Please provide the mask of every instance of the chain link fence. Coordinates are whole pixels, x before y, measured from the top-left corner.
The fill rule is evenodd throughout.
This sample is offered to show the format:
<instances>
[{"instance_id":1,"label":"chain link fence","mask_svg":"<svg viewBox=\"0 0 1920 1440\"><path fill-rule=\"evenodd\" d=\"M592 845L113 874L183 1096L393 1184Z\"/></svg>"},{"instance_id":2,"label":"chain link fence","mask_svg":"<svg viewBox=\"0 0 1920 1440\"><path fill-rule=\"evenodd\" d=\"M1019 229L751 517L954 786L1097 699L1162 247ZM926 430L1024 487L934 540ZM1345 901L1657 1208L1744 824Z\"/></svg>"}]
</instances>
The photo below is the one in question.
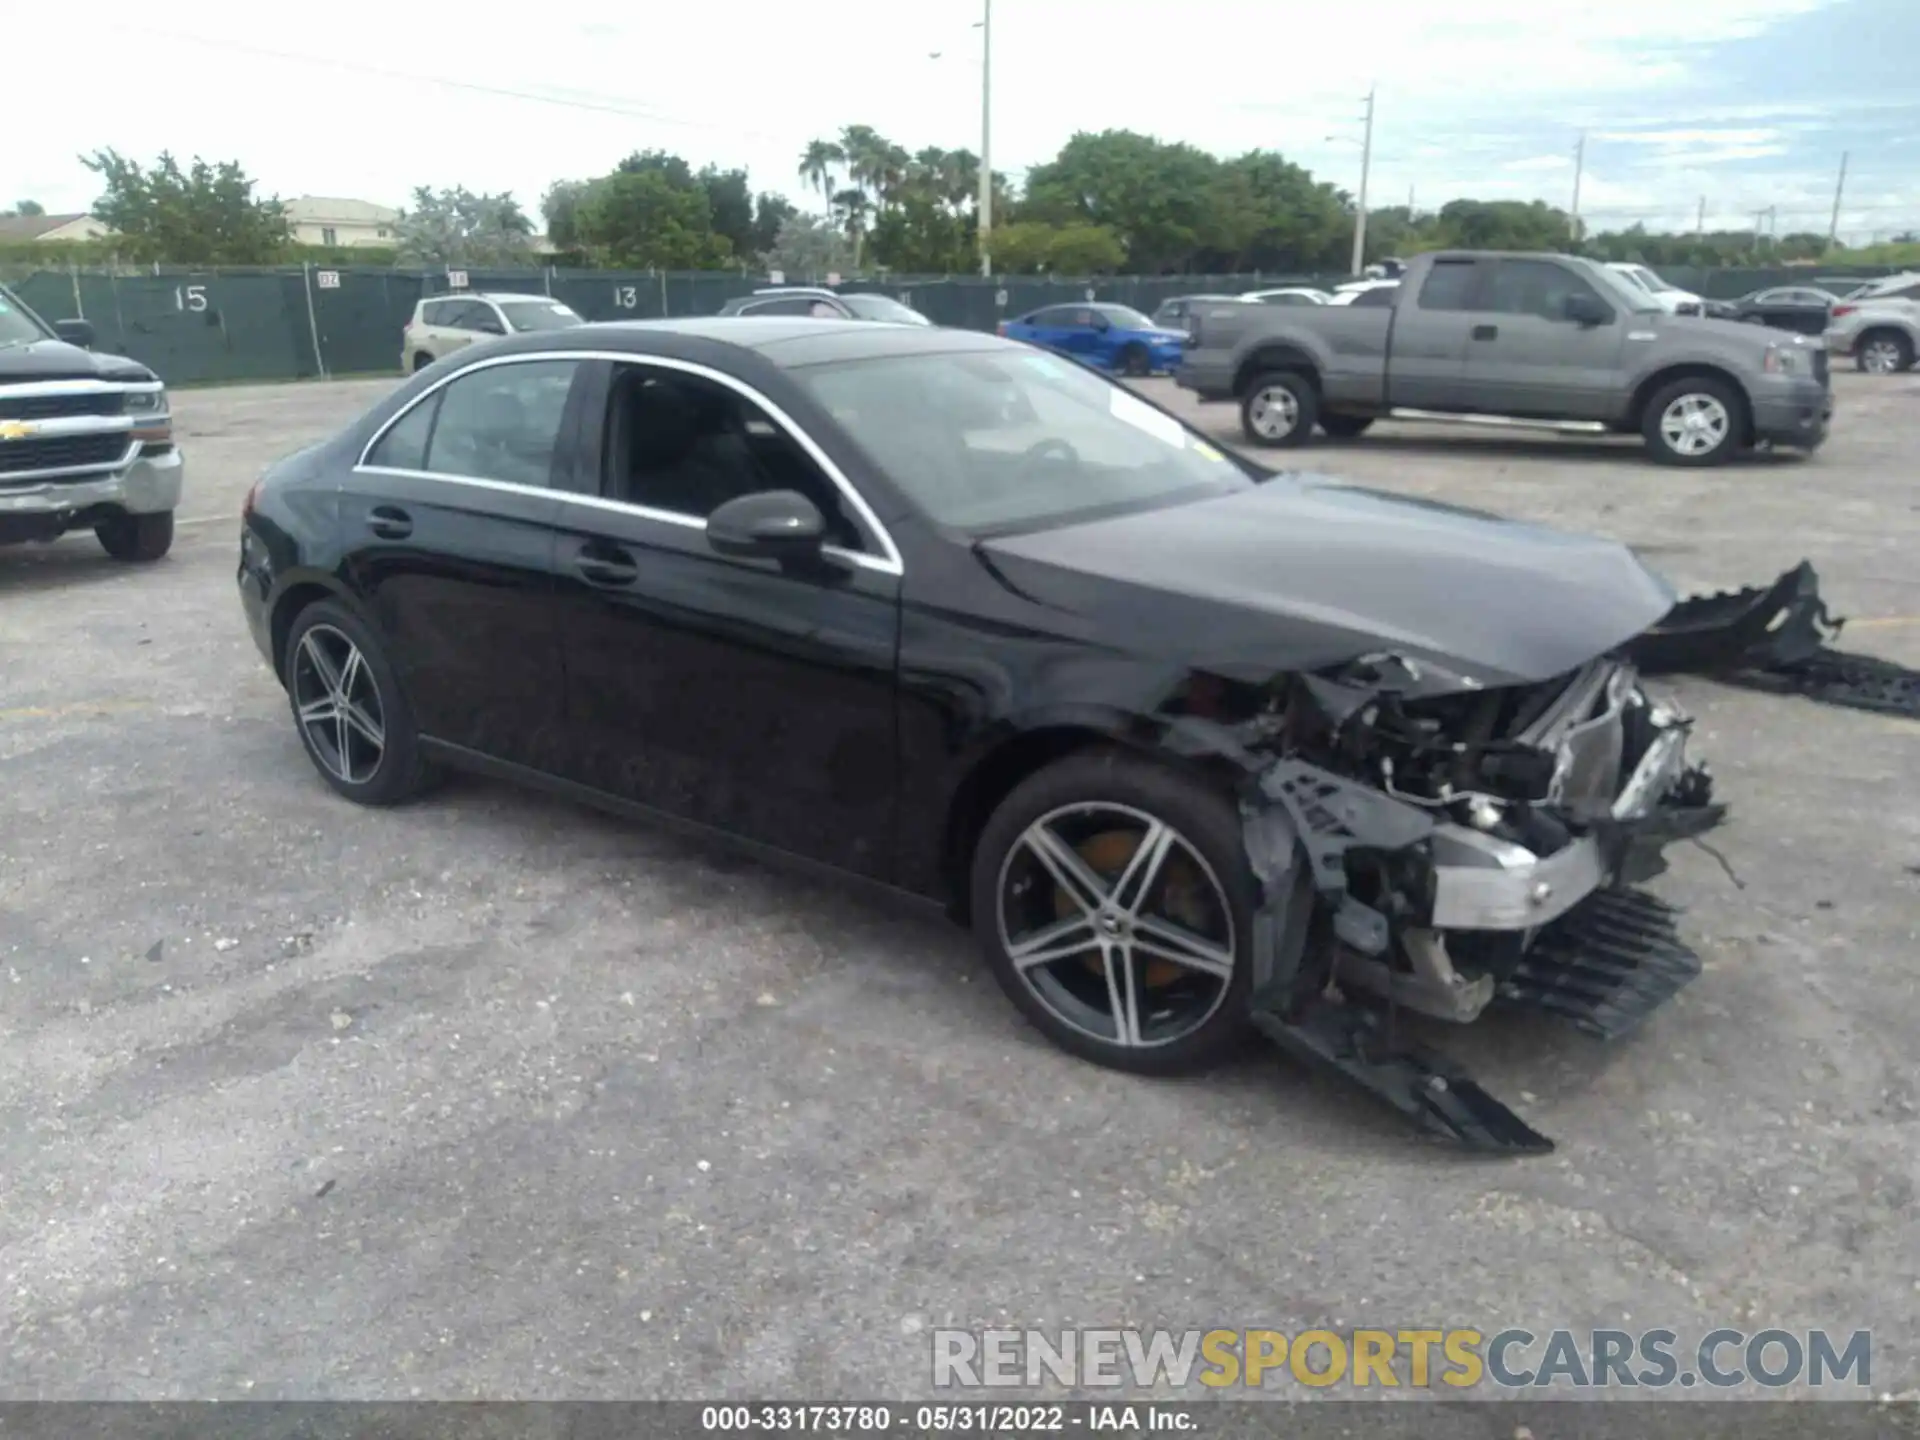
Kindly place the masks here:
<instances>
[{"instance_id":1,"label":"chain link fence","mask_svg":"<svg viewBox=\"0 0 1920 1440\"><path fill-rule=\"evenodd\" d=\"M460 290L548 295L592 321L711 315L732 299L769 283L764 277L721 272L625 272L518 269L420 272L375 267L328 269L308 266L247 269L33 270L10 280L17 296L47 319L85 318L96 328L96 349L136 358L174 385L396 373L403 368L401 333L421 298ZM1085 300L1124 303L1149 313L1164 299L1183 294L1228 294L1287 285L1333 285L1347 276L1256 275L1061 279L1046 277L896 276L839 287L891 295L943 325L983 330L1044 305ZM1692 270L1677 267L1663 273L1671 283L1711 298L1733 298L1769 285L1848 278L1844 270ZM1883 267L1861 269L1855 279L1887 273Z\"/></svg>"}]
</instances>

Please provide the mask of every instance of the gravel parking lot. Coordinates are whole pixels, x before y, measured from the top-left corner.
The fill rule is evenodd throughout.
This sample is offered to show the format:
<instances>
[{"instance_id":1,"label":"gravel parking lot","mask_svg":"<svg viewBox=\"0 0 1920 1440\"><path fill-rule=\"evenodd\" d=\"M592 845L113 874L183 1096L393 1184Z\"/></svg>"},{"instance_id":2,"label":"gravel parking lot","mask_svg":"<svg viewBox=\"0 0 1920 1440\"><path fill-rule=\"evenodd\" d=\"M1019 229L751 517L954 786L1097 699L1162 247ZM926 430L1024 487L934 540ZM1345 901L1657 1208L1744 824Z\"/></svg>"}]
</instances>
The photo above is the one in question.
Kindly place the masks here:
<instances>
[{"instance_id":1,"label":"gravel parking lot","mask_svg":"<svg viewBox=\"0 0 1920 1440\"><path fill-rule=\"evenodd\" d=\"M1154 1083L1103 1072L1057 1053L1019 1022L958 932L569 805L470 779L396 813L354 809L320 784L242 624L232 581L239 501L264 463L347 420L391 381L203 391L177 397L190 470L178 548L148 570L108 562L89 536L0 554L0 1395L7 1397L917 1397L930 1391L928 1328L942 1324L1528 1326L1871 1328L1875 1391L1920 1384L1920 1084L1911 1059L1920 1024L1920 726L1692 681L1679 686L1735 814L1710 853L1683 846L1657 889L1683 904L1707 972L1637 1036L1609 1050L1540 1020L1490 1021L1445 1043L1561 1148L1537 1161L1474 1160L1420 1140L1367 1099L1270 1056L1198 1082ZM1512 438L1402 425L1297 453L1300 463L1361 481L1624 538L1685 589L1759 582L1811 556L1851 647L1919 665L1920 378L1846 375L1828 448L1699 474L1650 467L1634 443ZM1231 408L1207 407L1204 423L1236 439Z\"/></svg>"}]
</instances>

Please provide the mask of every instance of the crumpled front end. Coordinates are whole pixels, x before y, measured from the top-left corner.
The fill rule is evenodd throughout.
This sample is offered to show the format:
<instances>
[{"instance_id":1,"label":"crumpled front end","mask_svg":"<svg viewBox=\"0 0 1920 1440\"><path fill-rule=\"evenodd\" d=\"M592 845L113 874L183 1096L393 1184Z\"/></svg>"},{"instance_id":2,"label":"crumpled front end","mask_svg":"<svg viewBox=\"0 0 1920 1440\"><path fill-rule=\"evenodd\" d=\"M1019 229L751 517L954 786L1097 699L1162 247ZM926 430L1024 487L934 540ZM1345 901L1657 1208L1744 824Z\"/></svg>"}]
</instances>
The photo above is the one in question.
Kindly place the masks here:
<instances>
[{"instance_id":1,"label":"crumpled front end","mask_svg":"<svg viewBox=\"0 0 1920 1440\"><path fill-rule=\"evenodd\" d=\"M1256 945L1255 1020L1286 1047L1333 1065L1432 1127L1462 1141L1499 1149L1548 1150L1552 1146L1445 1060L1401 1039L1397 1021L1405 1010L1464 1024L1498 1004L1541 1008L1603 1038L1623 1034L1700 972L1698 960L1679 938L1671 909L1633 886L1665 869L1664 846L1712 828L1723 818L1706 769L1687 754L1692 720L1672 702L1647 693L1630 662L1608 655L1543 684L1483 689L1460 677L1383 654L1330 673L1293 678L1260 717L1234 728L1236 757L1247 774L1242 803L1248 852L1266 895ZM1217 750L1225 735L1186 732Z\"/></svg>"}]
</instances>

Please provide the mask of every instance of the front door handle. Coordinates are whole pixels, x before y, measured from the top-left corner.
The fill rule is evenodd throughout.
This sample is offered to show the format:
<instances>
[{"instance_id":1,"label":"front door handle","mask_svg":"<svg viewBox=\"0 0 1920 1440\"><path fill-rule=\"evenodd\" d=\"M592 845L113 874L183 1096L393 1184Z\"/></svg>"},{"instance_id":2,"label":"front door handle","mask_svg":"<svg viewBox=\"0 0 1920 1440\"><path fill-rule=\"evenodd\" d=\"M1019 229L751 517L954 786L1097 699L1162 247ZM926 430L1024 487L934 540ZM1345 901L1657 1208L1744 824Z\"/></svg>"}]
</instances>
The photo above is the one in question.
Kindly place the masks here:
<instances>
[{"instance_id":1,"label":"front door handle","mask_svg":"<svg viewBox=\"0 0 1920 1440\"><path fill-rule=\"evenodd\" d=\"M638 567L630 553L616 546L588 546L581 549L574 558L574 569L589 583L602 586L624 586L632 584L639 574Z\"/></svg>"},{"instance_id":2,"label":"front door handle","mask_svg":"<svg viewBox=\"0 0 1920 1440\"><path fill-rule=\"evenodd\" d=\"M413 528L411 518L406 511L393 506L381 505L371 511L367 522L369 530L382 538L398 540L409 537Z\"/></svg>"},{"instance_id":3,"label":"front door handle","mask_svg":"<svg viewBox=\"0 0 1920 1440\"><path fill-rule=\"evenodd\" d=\"M1475 340L1491 340L1496 338L1498 333L1497 326L1491 324L1475 325L1471 332L1471 338Z\"/></svg>"}]
</instances>

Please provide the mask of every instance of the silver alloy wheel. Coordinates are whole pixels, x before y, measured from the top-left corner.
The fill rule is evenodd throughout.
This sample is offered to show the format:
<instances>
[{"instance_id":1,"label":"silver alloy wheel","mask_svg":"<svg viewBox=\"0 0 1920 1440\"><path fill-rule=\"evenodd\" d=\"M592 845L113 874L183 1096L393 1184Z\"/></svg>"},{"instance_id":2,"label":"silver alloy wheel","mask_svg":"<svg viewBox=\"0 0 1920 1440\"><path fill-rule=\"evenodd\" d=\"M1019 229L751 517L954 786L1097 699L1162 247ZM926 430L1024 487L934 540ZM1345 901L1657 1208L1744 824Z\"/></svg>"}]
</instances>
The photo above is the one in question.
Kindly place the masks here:
<instances>
[{"instance_id":1,"label":"silver alloy wheel","mask_svg":"<svg viewBox=\"0 0 1920 1440\"><path fill-rule=\"evenodd\" d=\"M1902 359L1900 348L1896 341L1886 338L1879 338L1868 342L1861 347L1859 353L1860 366L1865 372L1875 374L1894 374L1899 367Z\"/></svg>"},{"instance_id":2,"label":"silver alloy wheel","mask_svg":"<svg viewBox=\"0 0 1920 1440\"><path fill-rule=\"evenodd\" d=\"M1293 431L1299 420L1299 402L1293 392L1284 386L1270 385L1260 390L1252 397L1248 410L1249 421L1256 433L1267 439L1281 439Z\"/></svg>"},{"instance_id":3,"label":"silver alloy wheel","mask_svg":"<svg viewBox=\"0 0 1920 1440\"><path fill-rule=\"evenodd\" d=\"M297 716L312 754L331 775L349 785L365 783L377 773L385 753L384 709L376 681L361 652L348 636L332 626L317 623L304 633L294 655L292 690Z\"/></svg>"},{"instance_id":4,"label":"silver alloy wheel","mask_svg":"<svg viewBox=\"0 0 1920 1440\"><path fill-rule=\"evenodd\" d=\"M1725 405L1713 395L1702 393L1689 393L1676 398L1664 411L1660 423L1660 432L1668 447L1676 454L1691 457L1707 454L1723 443L1730 429L1731 418Z\"/></svg>"},{"instance_id":5,"label":"silver alloy wheel","mask_svg":"<svg viewBox=\"0 0 1920 1440\"><path fill-rule=\"evenodd\" d=\"M1144 811L1112 803L1080 803L1053 810L1027 826L1002 862L996 891L999 939L1022 982L1049 1011L1069 1026L1102 1041L1130 1048L1152 1048L1174 1043L1206 1025L1224 1002L1234 974L1236 945L1230 902L1211 866L1177 830ZM1137 837L1115 876L1100 874L1069 836L1075 832L1105 841L1123 830ZM1166 913L1177 898L1192 917L1197 900L1208 924L1198 929ZM1009 913L1025 903L1027 923L1015 925ZM1185 895L1170 893L1173 881L1185 879ZM1204 898L1192 889L1196 882L1206 887Z\"/></svg>"}]
</instances>

